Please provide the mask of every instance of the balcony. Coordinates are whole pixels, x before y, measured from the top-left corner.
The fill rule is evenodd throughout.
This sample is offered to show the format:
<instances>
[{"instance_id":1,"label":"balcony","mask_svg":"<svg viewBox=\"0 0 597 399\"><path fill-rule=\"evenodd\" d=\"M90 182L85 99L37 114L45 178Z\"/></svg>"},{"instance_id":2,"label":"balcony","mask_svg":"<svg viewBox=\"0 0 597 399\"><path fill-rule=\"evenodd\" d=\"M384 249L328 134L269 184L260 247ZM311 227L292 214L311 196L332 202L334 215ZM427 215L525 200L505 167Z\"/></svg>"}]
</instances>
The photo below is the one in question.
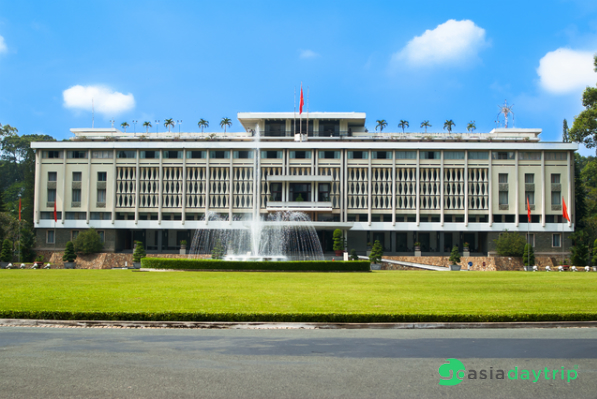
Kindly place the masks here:
<instances>
[{"instance_id":1,"label":"balcony","mask_svg":"<svg viewBox=\"0 0 597 399\"><path fill-rule=\"evenodd\" d=\"M333 176L329 175L267 175L267 181L272 182L333 182Z\"/></svg>"},{"instance_id":2,"label":"balcony","mask_svg":"<svg viewBox=\"0 0 597 399\"><path fill-rule=\"evenodd\" d=\"M292 211L315 212L330 212L333 210L331 201L268 201L266 209L269 211Z\"/></svg>"}]
</instances>

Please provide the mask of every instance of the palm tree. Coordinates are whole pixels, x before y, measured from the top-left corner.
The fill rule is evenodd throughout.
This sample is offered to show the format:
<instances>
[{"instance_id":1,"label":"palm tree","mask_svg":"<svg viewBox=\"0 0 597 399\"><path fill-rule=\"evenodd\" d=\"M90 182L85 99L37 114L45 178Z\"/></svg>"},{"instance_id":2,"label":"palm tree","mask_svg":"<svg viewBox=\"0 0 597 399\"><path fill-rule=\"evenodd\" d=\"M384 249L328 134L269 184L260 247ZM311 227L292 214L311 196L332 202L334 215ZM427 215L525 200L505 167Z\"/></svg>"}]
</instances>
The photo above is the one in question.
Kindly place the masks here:
<instances>
[{"instance_id":1,"label":"palm tree","mask_svg":"<svg viewBox=\"0 0 597 399\"><path fill-rule=\"evenodd\" d=\"M378 127L380 130L380 134L387 125L387 121L385 119L381 119L376 121L377 124L375 130L377 131Z\"/></svg>"},{"instance_id":2,"label":"palm tree","mask_svg":"<svg viewBox=\"0 0 597 399\"><path fill-rule=\"evenodd\" d=\"M171 118L167 119L165 119L164 124L165 127L168 128L169 133L171 131L171 127L174 127L175 125L175 123L173 119Z\"/></svg>"},{"instance_id":3,"label":"palm tree","mask_svg":"<svg viewBox=\"0 0 597 399\"><path fill-rule=\"evenodd\" d=\"M405 120L400 120L399 124L397 125L401 128L402 128L404 134L404 129L409 127L409 122Z\"/></svg>"},{"instance_id":4,"label":"palm tree","mask_svg":"<svg viewBox=\"0 0 597 399\"><path fill-rule=\"evenodd\" d=\"M471 132L475 132L473 131L476 130L476 126L475 121L472 121L467 124L467 131Z\"/></svg>"},{"instance_id":5,"label":"palm tree","mask_svg":"<svg viewBox=\"0 0 597 399\"><path fill-rule=\"evenodd\" d=\"M148 121L145 121L143 124L144 127L146 127L146 133L148 133L148 129L153 126L152 125L149 121Z\"/></svg>"},{"instance_id":6,"label":"palm tree","mask_svg":"<svg viewBox=\"0 0 597 399\"><path fill-rule=\"evenodd\" d=\"M428 122L430 121L426 120L421 123L420 127L425 129L425 133L427 133L427 128L433 126Z\"/></svg>"},{"instance_id":7,"label":"palm tree","mask_svg":"<svg viewBox=\"0 0 597 399\"><path fill-rule=\"evenodd\" d=\"M124 130L124 132L126 132L126 128L130 126L129 125L127 122L123 122L122 124L121 122L121 126Z\"/></svg>"},{"instance_id":8,"label":"palm tree","mask_svg":"<svg viewBox=\"0 0 597 399\"><path fill-rule=\"evenodd\" d=\"M226 127L230 127L232 124L231 118L223 117L220 123L220 126L222 129L223 127L226 133Z\"/></svg>"},{"instance_id":9,"label":"palm tree","mask_svg":"<svg viewBox=\"0 0 597 399\"><path fill-rule=\"evenodd\" d=\"M453 126L455 126L455 123L450 119L451 120L446 120L443 127L445 129L443 130L448 130L448 133L451 133Z\"/></svg>"},{"instance_id":10,"label":"palm tree","mask_svg":"<svg viewBox=\"0 0 597 399\"><path fill-rule=\"evenodd\" d=\"M202 129L201 130L203 134L204 128L209 127L209 122L203 119L199 119L201 120L198 122L198 126Z\"/></svg>"}]
</instances>

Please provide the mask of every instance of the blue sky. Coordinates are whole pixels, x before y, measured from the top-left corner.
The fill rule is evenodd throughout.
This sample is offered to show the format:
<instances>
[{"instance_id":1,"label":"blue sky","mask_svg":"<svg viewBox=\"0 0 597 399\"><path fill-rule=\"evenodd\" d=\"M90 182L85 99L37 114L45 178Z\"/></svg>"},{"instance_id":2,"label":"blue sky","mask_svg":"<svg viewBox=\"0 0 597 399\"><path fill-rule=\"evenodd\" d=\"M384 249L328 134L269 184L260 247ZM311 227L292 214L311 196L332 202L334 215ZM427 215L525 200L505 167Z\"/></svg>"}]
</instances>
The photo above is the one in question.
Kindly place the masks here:
<instances>
[{"instance_id":1,"label":"blue sky","mask_svg":"<svg viewBox=\"0 0 597 399\"><path fill-rule=\"evenodd\" d=\"M410 121L409 131L420 131L420 122L429 119L433 131L441 131L445 119L454 119L456 131L464 131L468 122L474 120L480 132L494 128L499 105L507 99L514 107L516 127L543 127L542 140L560 140L562 119L572 120L580 110L583 86L597 84L597 74L592 71L592 54L597 52L597 1L508 1L492 2L466 1L298 1L26 1L0 0L0 123L16 126L21 133L46 133L60 139L71 136L69 128L91 126L90 97L95 97L95 127L109 126L113 117L117 124L138 120L137 131L142 131L141 122L169 119L183 120L182 131L196 131L199 118L210 120L210 131L220 131L218 123L223 116L233 118L232 130L240 130L236 112L292 111L294 88L309 87L309 110L367 112L369 129L374 130L376 118L388 120L388 131L397 131L400 118Z\"/></svg>"}]
</instances>

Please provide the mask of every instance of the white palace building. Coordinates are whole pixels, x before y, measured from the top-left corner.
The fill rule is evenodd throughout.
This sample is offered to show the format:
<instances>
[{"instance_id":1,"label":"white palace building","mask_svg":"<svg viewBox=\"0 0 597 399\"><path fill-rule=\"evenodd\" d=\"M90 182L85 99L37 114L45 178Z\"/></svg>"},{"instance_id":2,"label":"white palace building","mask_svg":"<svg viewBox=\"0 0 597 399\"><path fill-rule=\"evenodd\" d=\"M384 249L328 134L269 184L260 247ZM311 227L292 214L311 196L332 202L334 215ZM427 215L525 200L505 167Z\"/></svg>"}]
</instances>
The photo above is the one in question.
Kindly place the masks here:
<instances>
[{"instance_id":1,"label":"white palace building","mask_svg":"<svg viewBox=\"0 0 597 399\"><path fill-rule=\"evenodd\" d=\"M311 112L300 128L294 113L238 113L242 132L214 133L131 133L112 128L70 129L75 137L69 141L32 143L36 153L35 225L38 249L60 250L82 230L94 227L104 239L106 251L131 251L134 241L143 241L149 253L178 252L181 239L190 242L196 229L244 229L253 218L280 211L301 211L311 216L325 252L332 249L332 231L337 228L345 231L348 247L364 255L368 243L380 239L387 255L414 255L414 242L419 242L423 255L447 254L454 245L470 243L471 253L486 254L494 250L494 239L505 230L531 234L538 253L560 253L569 247L568 235L574 231L574 154L578 144L540 141L541 129L497 128L488 133L372 133L365 128L366 113L327 113ZM564 198L572 223L561 217ZM205 221L207 213L218 213L220 221ZM527 219L526 197L530 202L532 217Z\"/></svg>"}]
</instances>

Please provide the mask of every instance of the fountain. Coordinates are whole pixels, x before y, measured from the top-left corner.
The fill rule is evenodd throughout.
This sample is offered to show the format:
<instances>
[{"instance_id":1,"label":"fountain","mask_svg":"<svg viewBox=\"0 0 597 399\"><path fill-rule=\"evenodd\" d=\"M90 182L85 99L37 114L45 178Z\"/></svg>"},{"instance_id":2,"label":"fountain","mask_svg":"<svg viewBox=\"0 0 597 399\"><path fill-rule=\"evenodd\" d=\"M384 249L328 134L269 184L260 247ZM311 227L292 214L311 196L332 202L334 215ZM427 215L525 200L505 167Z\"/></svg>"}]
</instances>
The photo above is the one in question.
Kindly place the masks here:
<instances>
[{"instance_id":1,"label":"fountain","mask_svg":"<svg viewBox=\"0 0 597 399\"><path fill-rule=\"evenodd\" d=\"M240 221L244 228L208 229L197 229L193 238L189 254L196 255L212 253L214 247L219 244L224 260L258 261L265 260L277 261L290 260L323 260L323 251L315 229L309 217L301 212L278 212L269 214L264 219L260 218L256 220L246 219L235 219L236 223ZM226 220L219 215L210 211L206 216L209 222L222 222Z\"/></svg>"}]
</instances>

